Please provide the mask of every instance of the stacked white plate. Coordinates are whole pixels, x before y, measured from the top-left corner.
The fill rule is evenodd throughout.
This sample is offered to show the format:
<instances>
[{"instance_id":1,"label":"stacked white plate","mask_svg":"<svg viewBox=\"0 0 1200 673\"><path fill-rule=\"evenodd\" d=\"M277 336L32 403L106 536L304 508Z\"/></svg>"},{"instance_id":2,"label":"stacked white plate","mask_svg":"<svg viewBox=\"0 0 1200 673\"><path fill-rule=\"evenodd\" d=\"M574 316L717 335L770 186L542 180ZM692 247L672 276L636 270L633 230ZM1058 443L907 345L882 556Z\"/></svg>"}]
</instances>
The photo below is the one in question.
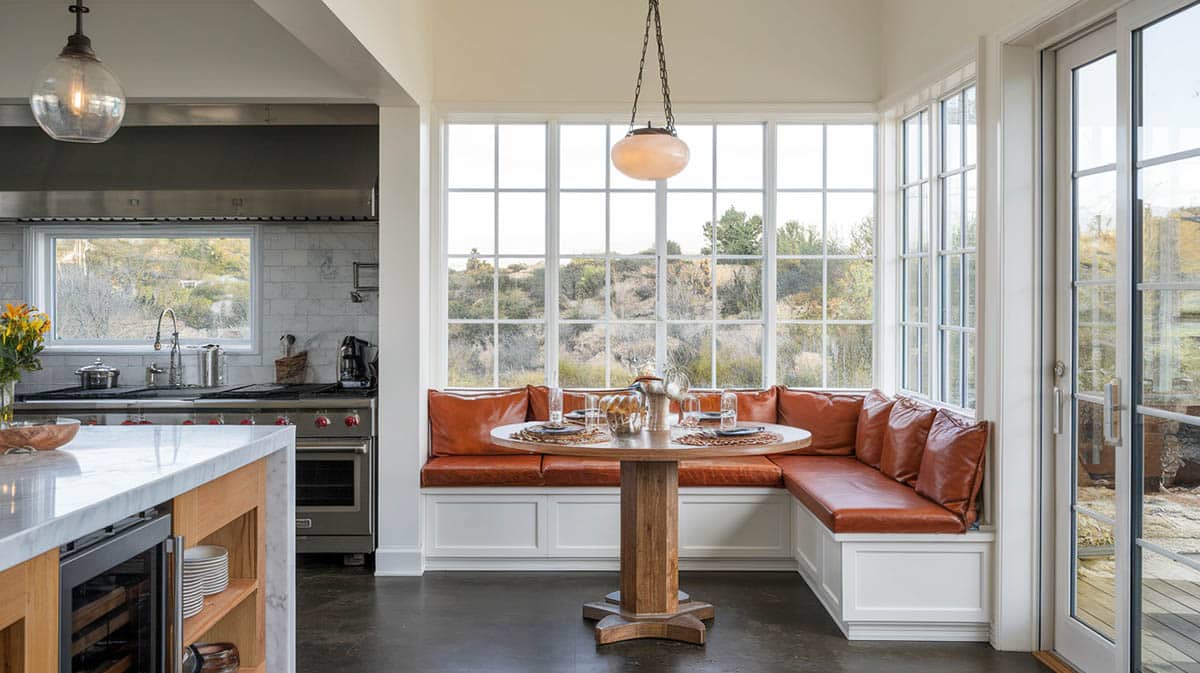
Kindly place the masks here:
<instances>
[{"instance_id":1,"label":"stacked white plate","mask_svg":"<svg viewBox=\"0 0 1200 673\"><path fill-rule=\"evenodd\" d=\"M190 617L198 613L203 609L204 601L204 594L202 590L202 584L199 577L185 577L183 585L183 594L182 598L183 608L183 615L185 618Z\"/></svg>"},{"instance_id":2,"label":"stacked white plate","mask_svg":"<svg viewBox=\"0 0 1200 673\"><path fill-rule=\"evenodd\" d=\"M184 617L194 615L203 608L203 596L218 593L226 589L229 581L228 552L224 547L213 545L201 545L184 550L183 577L184 589L183 593ZM190 612L189 607L195 608Z\"/></svg>"}]
</instances>

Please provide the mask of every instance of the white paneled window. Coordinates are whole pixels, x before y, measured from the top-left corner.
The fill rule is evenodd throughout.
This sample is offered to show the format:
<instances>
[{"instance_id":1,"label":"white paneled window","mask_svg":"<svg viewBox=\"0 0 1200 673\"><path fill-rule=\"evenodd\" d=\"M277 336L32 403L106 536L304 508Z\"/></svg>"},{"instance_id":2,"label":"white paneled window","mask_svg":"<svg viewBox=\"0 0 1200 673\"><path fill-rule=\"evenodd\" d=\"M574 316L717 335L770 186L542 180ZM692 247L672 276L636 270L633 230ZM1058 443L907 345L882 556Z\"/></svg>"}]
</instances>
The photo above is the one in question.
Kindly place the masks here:
<instances>
[{"instance_id":1,"label":"white paneled window","mask_svg":"<svg viewBox=\"0 0 1200 673\"><path fill-rule=\"evenodd\" d=\"M902 120L900 132L901 152L900 256L901 260L901 384L904 391L957 407L970 409L975 407L975 353L977 201L976 138L976 87L969 86L941 98Z\"/></svg>"},{"instance_id":2,"label":"white paneled window","mask_svg":"<svg viewBox=\"0 0 1200 673\"><path fill-rule=\"evenodd\" d=\"M939 366L938 400L957 407L975 408L975 351L977 198L975 86L971 86L940 101L940 134L939 171L940 232L938 237L939 301Z\"/></svg>"},{"instance_id":3,"label":"white paneled window","mask_svg":"<svg viewBox=\"0 0 1200 673\"><path fill-rule=\"evenodd\" d=\"M613 169L607 154L628 128L604 123L551 122L546 124L448 124L445 138L446 384L453 387L511 386L556 376L563 387L622 386L643 370L673 366L686 371L696 387L757 387L777 382L795 386L858 388L872 385L874 329L875 125L867 124L682 123L677 130L691 148L691 163L678 177L655 183L631 180ZM518 144L526 162L505 157L505 137L518 131L528 134ZM526 198L528 207L505 219L505 200Z\"/></svg>"},{"instance_id":4,"label":"white paneled window","mask_svg":"<svg viewBox=\"0 0 1200 673\"><path fill-rule=\"evenodd\" d=\"M658 272L655 183L629 179L614 168L608 158L611 146L624 137L627 127L601 124L564 124L559 127L558 262L558 356L557 367L560 384L569 387L602 387L630 382L641 368L655 363Z\"/></svg>"},{"instance_id":5,"label":"white paneled window","mask_svg":"<svg viewBox=\"0 0 1200 673\"><path fill-rule=\"evenodd\" d=\"M797 387L862 388L873 384L875 189L875 127L864 125L782 125L777 126L775 230L776 382Z\"/></svg>"},{"instance_id":6,"label":"white paneled window","mask_svg":"<svg viewBox=\"0 0 1200 673\"><path fill-rule=\"evenodd\" d=\"M249 351L255 348L257 313L254 309L258 283L257 230L254 226L186 226L151 225L115 226L35 226L30 229L29 281L33 303L49 313L53 326L46 347L51 350L148 351L155 334L159 313L170 306L178 319L181 342L192 344L219 342L229 351Z\"/></svg>"},{"instance_id":7,"label":"white paneled window","mask_svg":"<svg viewBox=\"0 0 1200 673\"><path fill-rule=\"evenodd\" d=\"M692 157L686 170L667 181L666 226L667 278L666 282L667 360L672 366L685 370L698 387L758 387L764 384L764 331L763 288L765 247L763 221L765 124L681 125L678 135L688 143Z\"/></svg>"},{"instance_id":8,"label":"white paneled window","mask_svg":"<svg viewBox=\"0 0 1200 673\"><path fill-rule=\"evenodd\" d=\"M546 249L546 124L454 124L447 132L446 213L447 327L448 379L452 385L468 387L514 386L544 381L546 322L545 293Z\"/></svg>"}]
</instances>

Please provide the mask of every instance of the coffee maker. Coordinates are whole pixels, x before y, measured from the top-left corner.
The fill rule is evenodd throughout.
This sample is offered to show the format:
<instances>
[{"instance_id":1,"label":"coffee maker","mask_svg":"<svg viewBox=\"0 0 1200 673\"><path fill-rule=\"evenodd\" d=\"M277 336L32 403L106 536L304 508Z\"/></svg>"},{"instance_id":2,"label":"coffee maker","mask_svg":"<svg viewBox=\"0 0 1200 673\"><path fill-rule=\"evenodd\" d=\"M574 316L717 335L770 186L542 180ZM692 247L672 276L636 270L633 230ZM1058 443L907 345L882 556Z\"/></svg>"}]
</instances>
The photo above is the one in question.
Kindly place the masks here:
<instances>
[{"instance_id":1,"label":"coffee maker","mask_svg":"<svg viewBox=\"0 0 1200 673\"><path fill-rule=\"evenodd\" d=\"M340 386L344 388L366 388L375 386L374 366L368 354L373 349L368 342L353 336L345 336L339 348L338 367L338 381Z\"/></svg>"}]
</instances>

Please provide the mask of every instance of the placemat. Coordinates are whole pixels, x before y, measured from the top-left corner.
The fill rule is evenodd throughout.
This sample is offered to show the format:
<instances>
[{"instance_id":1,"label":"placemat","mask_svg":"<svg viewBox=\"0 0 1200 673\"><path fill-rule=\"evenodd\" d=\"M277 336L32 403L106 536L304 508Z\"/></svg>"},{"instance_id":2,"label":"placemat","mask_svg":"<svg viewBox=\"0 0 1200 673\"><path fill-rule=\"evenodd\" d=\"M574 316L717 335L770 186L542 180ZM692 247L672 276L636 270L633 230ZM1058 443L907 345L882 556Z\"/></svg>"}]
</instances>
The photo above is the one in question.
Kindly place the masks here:
<instances>
[{"instance_id":1,"label":"placemat","mask_svg":"<svg viewBox=\"0 0 1200 673\"><path fill-rule=\"evenodd\" d=\"M510 437L515 440L535 443L565 445L600 443L608 440L608 433L599 429L586 430L585 429L575 434L560 436L545 436L532 433L523 430L512 433Z\"/></svg>"},{"instance_id":2,"label":"placemat","mask_svg":"<svg viewBox=\"0 0 1200 673\"><path fill-rule=\"evenodd\" d=\"M680 436L675 441L682 444L694 446L740 446L774 444L783 441L782 436L773 432L764 431L748 435L724 437L704 432L694 432Z\"/></svg>"}]
</instances>

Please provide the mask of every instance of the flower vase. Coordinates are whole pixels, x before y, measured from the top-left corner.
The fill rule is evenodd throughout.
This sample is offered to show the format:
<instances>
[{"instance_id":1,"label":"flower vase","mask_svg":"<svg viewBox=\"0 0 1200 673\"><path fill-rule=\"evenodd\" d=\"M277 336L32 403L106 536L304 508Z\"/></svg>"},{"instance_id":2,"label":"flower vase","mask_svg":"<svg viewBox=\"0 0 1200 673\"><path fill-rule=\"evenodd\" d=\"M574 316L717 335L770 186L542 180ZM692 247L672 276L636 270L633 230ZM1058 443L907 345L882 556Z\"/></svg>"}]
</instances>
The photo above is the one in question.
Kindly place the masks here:
<instances>
[{"instance_id":1,"label":"flower vase","mask_svg":"<svg viewBox=\"0 0 1200 673\"><path fill-rule=\"evenodd\" d=\"M15 386L17 382L14 380L7 380L5 381L0 381L0 429L6 428L12 424L13 416L15 397Z\"/></svg>"}]
</instances>

